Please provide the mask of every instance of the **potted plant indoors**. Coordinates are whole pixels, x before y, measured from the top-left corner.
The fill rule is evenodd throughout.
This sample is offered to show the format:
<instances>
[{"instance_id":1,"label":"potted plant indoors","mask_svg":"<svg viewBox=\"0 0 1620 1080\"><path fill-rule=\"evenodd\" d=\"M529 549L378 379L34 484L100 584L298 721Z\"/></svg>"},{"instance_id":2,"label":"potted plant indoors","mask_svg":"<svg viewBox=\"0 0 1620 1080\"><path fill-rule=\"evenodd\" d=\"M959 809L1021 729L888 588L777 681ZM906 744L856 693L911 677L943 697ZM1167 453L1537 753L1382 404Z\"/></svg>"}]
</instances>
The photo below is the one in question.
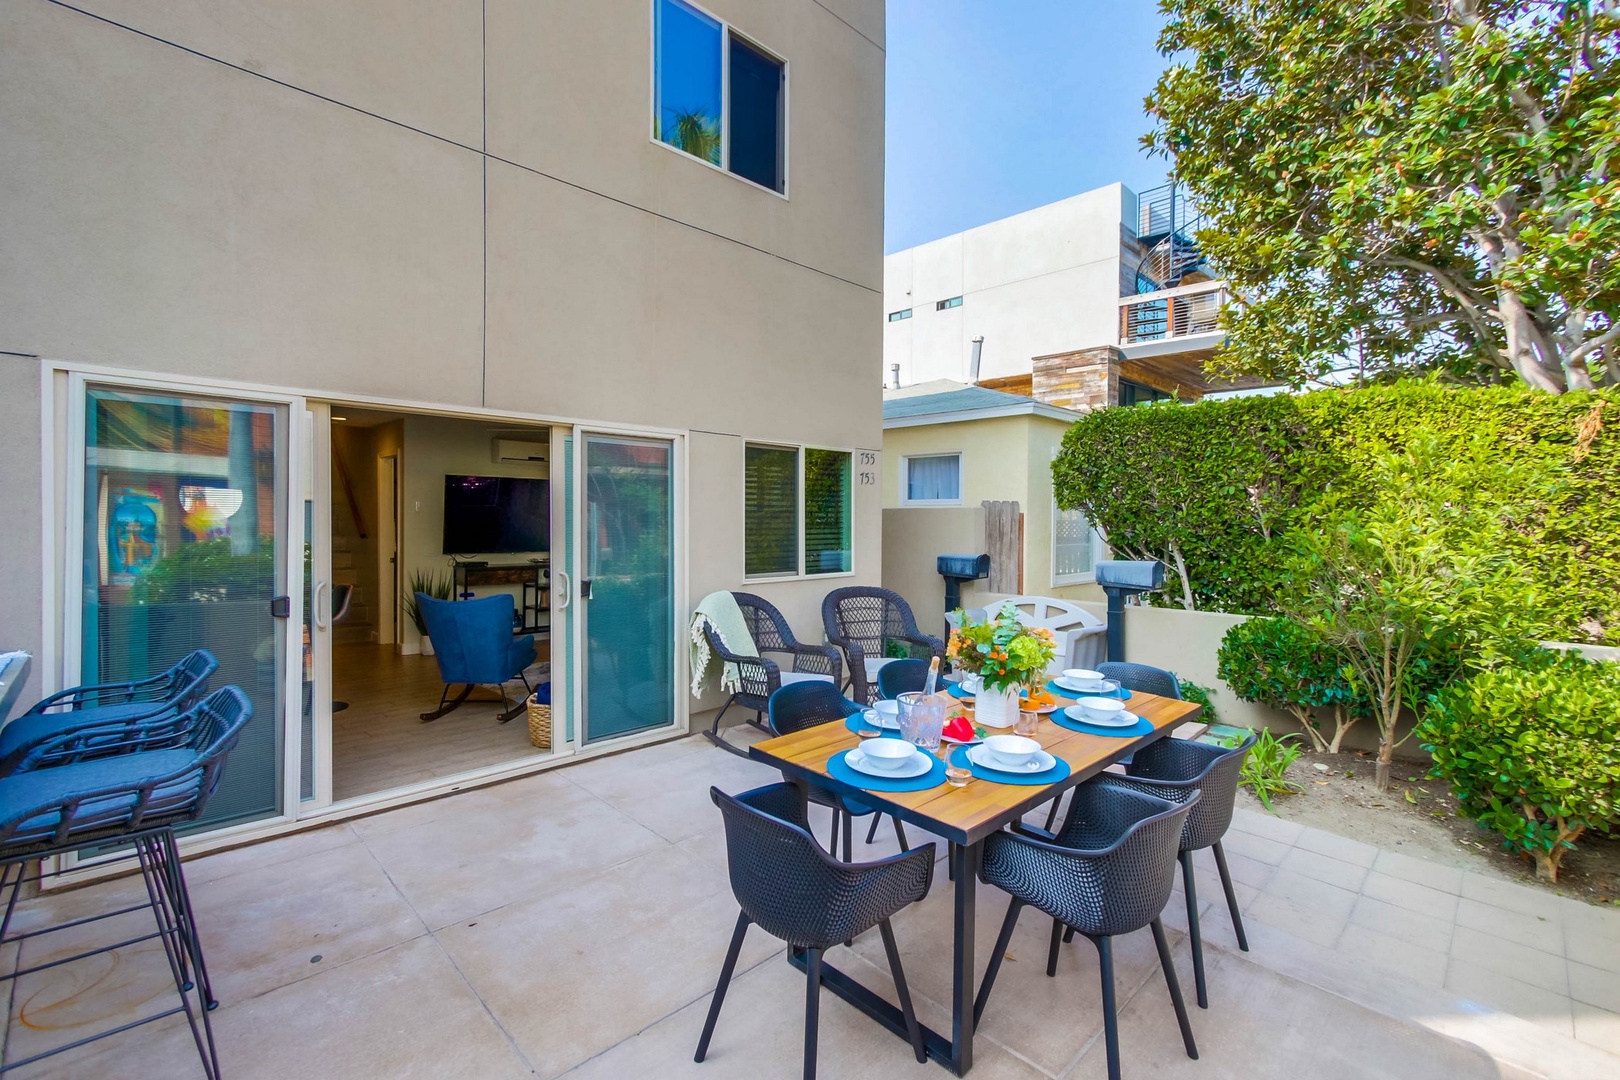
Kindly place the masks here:
<instances>
[{"instance_id":1,"label":"potted plant indoors","mask_svg":"<svg viewBox=\"0 0 1620 1080\"><path fill-rule=\"evenodd\" d=\"M420 638L421 655L434 656L434 650L424 619L415 598L419 592L433 599L448 600L453 590L453 582L450 575L418 570L412 573L403 600L405 612L415 626Z\"/></svg>"},{"instance_id":2,"label":"potted plant indoors","mask_svg":"<svg viewBox=\"0 0 1620 1080\"><path fill-rule=\"evenodd\" d=\"M989 727L1012 727L1018 718L1020 693L1028 686L1032 691L1055 656L1055 636L1049 628L1026 626L1020 619L1017 606L1008 601L994 617L982 622L971 622L964 611L958 610L958 628L951 633L946 656L957 670L973 677L975 684L975 711L977 722Z\"/></svg>"}]
</instances>

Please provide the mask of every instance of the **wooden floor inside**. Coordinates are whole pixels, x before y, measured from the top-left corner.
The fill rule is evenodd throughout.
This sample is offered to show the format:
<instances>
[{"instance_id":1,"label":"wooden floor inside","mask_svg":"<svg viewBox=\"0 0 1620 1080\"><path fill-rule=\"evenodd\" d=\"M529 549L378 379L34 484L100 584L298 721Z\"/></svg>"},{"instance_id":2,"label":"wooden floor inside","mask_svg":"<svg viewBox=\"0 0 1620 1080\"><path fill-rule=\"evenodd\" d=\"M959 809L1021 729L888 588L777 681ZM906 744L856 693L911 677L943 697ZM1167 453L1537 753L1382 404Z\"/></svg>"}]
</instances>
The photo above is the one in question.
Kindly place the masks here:
<instances>
[{"instance_id":1,"label":"wooden floor inside","mask_svg":"<svg viewBox=\"0 0 1620 1080\"><path fill-rule=\"evenodd\" d=\"M443 687L434 657L397 654L393 645L336 645L333 657L335 700L348 702L348 708L333 713L333 798L341 800L545 753L531 746L523 712L504 725L497 720L501 707L492 689L482 688L458 709L434 721L422 722L419 714L436 709ZM521 684L513 682L507 691L515 705L523 691ZM548 642L538 642L540 663L549 659Z\"/></svg>"}]
</instances>

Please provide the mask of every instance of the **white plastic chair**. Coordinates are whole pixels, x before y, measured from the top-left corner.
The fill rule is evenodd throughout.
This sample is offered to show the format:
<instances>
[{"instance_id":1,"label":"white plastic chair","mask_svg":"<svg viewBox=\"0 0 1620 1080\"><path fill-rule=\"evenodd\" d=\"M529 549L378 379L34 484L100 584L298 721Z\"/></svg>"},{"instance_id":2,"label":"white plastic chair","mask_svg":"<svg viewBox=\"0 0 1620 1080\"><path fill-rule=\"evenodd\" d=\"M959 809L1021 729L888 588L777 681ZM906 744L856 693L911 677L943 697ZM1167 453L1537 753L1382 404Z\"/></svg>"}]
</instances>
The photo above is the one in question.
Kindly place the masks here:
<instances>
[{"instance_id":1,"label":"white plastic chair","mask_svg":"<svg viewBox=\"0 0 1620 1080\"><path fill-rule=\"evenodd\" d=\"M1038 596L1017 596L993 605L997 611L1009 600L1018 610L1020 621L1029 626L1041 626L1053 631L1056 638L1056 656L1047 669L1048 677L1054 676L1069 668L1093 669L1106 658L1106 626L1102 620L1074 603L1055 598ZM976 608L965 611L969 619L982 621L991 615L990 608ZM957 628L958 621L953 612L946 616L953 629Z\"/></svg>"}]
</instances>

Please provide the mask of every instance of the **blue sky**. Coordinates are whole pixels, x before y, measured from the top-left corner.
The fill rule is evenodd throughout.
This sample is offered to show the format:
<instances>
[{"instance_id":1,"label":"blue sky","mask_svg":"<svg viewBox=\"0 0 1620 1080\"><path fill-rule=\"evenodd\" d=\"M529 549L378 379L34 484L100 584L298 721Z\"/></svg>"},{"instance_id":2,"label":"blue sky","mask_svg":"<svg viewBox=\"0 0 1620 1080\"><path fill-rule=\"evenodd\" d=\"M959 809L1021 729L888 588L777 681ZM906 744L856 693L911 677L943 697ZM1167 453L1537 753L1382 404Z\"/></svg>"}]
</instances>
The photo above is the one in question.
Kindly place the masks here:
<instances>
[{"instance_id":1,"label":"blue sky","mask_svg":"<svg viewBox=\"0 0 1620 1080\"><path fill-rule=\"evenodd\" d=\"M1143 154L1137 141L1150 125L1141 104L1165 64L1153 47L1161 18L1152 0L887 0L887 115L885 252L899 250L1118 180L1138 191L1165 181L1165 161Z\"/></svg>"}]
</instances>

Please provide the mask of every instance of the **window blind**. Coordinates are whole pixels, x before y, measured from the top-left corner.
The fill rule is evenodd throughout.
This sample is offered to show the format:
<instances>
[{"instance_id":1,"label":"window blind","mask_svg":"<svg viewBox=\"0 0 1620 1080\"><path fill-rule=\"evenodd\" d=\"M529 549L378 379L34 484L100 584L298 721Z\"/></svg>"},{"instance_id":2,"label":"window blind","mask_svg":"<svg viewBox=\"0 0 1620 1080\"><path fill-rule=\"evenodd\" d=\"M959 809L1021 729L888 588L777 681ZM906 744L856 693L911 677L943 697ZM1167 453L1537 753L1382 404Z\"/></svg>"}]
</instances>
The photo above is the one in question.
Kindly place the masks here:
<instances>
[{"instance_id":1,"label":"window blind","mask_svg":"<svg viewBox=\"0 0 1620 1080\"><path fill-rule=\"evenodd\" d=\"M798 572L798 453L796 449L750 445L745 448L745 575L793 574Z\"/></svg>"},{"instance_id":2,"label":"window blind","mask_svg":"<svg viewBox=\"0 0 1620 1080\"><path fill-rule=\"evenodd\" d=\"M851 529L851 455L846 452L806 448L805 453L805 554L804 573L811 574L847 572L852 569Z\"/></svg>"}]
</instances>

